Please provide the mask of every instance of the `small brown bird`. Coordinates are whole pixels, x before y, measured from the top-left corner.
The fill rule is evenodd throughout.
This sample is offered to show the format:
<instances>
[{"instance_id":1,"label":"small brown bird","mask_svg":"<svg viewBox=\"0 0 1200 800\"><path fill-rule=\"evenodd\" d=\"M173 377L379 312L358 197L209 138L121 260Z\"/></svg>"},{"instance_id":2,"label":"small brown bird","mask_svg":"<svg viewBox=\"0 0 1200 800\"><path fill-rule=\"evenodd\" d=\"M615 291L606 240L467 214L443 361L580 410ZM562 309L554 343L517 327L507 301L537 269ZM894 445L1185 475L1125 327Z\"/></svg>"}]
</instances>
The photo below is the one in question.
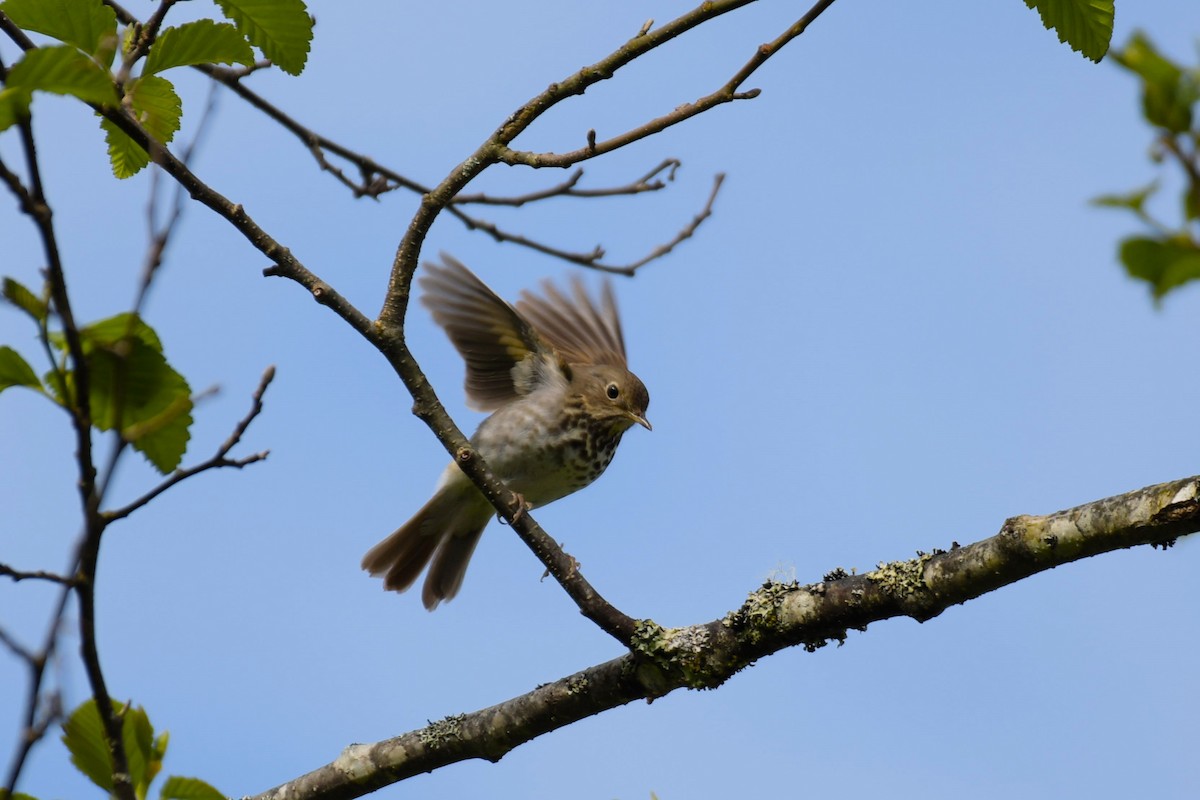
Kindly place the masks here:
<instances>
[{"instance_id":1,"label":"small brown bird","mask_svg":"<svg viewBox=\"0 0 1200 800\"><path fill-rule=\"evenodd\" d=\"M544 505L588 486L608 467L623 433L636 423L651 429L645 415L649 400L645 386L627 367L623 336L613 294L606 283L598 306L576 277L571 298L546 281L542 298L525 291L515 308L498 297L460 262L443 254L444 265L427 263L420 283L425 291L423 301L466 362L465 390L470 407L491 413L470 439L494 473L532 508ZM386 590L407 591L429 563L421 599L429 611L457 594L480 535L495 512L490 503L453 462L445 470L433 496L408 522L365 554L361 566L373 576L384 576Z\"/></svg>"}]
</instances>

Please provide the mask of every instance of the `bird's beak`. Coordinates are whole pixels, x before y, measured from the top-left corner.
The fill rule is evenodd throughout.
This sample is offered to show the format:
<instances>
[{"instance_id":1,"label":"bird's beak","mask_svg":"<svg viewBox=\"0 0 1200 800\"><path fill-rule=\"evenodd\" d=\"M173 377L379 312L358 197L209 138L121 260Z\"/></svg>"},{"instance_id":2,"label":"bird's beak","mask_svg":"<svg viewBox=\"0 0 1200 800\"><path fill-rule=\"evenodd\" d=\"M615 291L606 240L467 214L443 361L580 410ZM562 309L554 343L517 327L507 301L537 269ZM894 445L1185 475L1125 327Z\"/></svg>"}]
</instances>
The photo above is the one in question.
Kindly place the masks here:
<instances>
[{"instance_id":1,"label":"bird's beak","mask_svg":"<svg viewBox=\"0 0 1200 800\"><path fill-rule=\"evenodd\" d=\"M630 412L629 415L633 421L651 431L653 430L651 423L643 416Z\"/></svg>"}]
</instances>

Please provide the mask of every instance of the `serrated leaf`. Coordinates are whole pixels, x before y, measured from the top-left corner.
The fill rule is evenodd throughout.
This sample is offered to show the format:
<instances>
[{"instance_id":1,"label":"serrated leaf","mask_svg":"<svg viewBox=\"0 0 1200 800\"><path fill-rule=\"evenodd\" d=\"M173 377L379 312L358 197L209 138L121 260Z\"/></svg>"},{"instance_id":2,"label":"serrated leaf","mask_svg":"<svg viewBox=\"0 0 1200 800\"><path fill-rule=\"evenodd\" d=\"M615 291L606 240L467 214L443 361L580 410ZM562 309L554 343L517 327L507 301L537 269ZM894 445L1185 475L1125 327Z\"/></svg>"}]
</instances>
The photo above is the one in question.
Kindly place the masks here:
<instances>
[{"instance_id":1,"label":"serrated leaf","mask_svg":"<svg viewBox=\"0 0 1200 800\"><path fill-rule=\"evenodd\" d=\"M21 88L7 88L0 91L0 131L3 131L29 117L29 107L32 97L30 92Z\"/></svg>"},{"instance_id":2,"label":"serrated leaf","mask_svg":"<svg viewBox=\"0 0 1200 800\"><path fill-rule=\"evenodd\" d=\"M1119 252L1121 260L1129 276L1148 282L1155 300L1161 299L1165 294L1190 281L1200 279L1200 247L1191 241L1162 240L1145 237L1132 237L1122 241Z\"/></svg>"},{"instance_id":3,"label":"serrated leaf","mask_svg":"<svg viewBox=\"0 0 1200 800\"><path fill-rule=\"evenodd\" d=\"M123 724L123 738L130 779L138 798L146 798L151 778L151 761L154 734L152 726L145 711L141 706L126 709Z\"/></svg>"},{"instance_id":4,"label":"serrated leaf","mask_svg":"<svg viewBox=\"0 0 1200 800\"><path fill-rule=\"evenodd\" d=\"M72 763L97 786L107 792L112 793L112 761L101 720L94 699L88 699L74 711L63 725L63 741L71 755ZM148 795L149 785L157 768L150 769L155 753L155 739L152 725L144 708L128 706L117 701L112 701L114 714L122 717L122 741L128 766L128 773L136 795L142 800Z\"/></svg>"},{"instance_id":5,"label":"serrated leaf","mask_svg":"<svg viewBox=\"0 0 1200 800\"><path fill-rule=\"evenodd\" d=\"M182 112L182 101L176 93L171 82L159 76L147 76L131 82L127 91L127 97L131 104L136 118L143 128L162 144L169 144L179 129Z\"/></svg>"},{"instance_id":6,"label":"serrated leaf","mask_svg":"<svg viewBox=\"0 0 1200 800\"><path fill-rule=\"evenodd\" d=\"M90 324L81 329L81 334L86 341L94 344L113 345L128 337L135 337L161 354L163 348L157 333L137 315L129 312L122 312L111 317Z\"/></svg>"},{"instance_id":7,"label":"serrated leaf","mask_svg":"<svg viewBox=\"0 0 1200 800\"><path fill-rule=\"evenodd\" d=\"M184 378L169 365L159 350L133 335L111 342L99 342L89 338L86 358L89 370L89 395L93 424L101 430L117 430L163 474L173 471L181 461L189 439L192 405L190 388Z\"/></svg>"},{"instance_id":8,"label":"serrated leaf","mask_svg":"<svg viewBox=\"0 0 1200 800\"><path fill-rule=\"evenodd\" d=\"M175 470L181 462L190 438L190 429L193 419L190 413L193 407L191 396L180 392L168 406L155 416L143 422L128 426L123 432L123 437L132 443L133 447L142 453L163 475ZM187 383L182 383L182 389L187 390Z\"/></svg>"},{"instance_id":9,"label":"serrated leaf","mask_svg":"<svg viewBox=\"0 0 1200 800\"><path fill-rule=\"evenodd\" d=\"M101 117L100 122L101 127L104 132L110 164L115 177L119 179L126 179L136 174L149 163L149 157L145 150L122 130L106 118Z\"/></svg>"},{"instance_id":10,"label":"serrated leaf","mask_svg":"<svg viewBox=\"0 0 1200 800\"><path fill-rule=\"evenodd\" d=\"M6 0L0 8L6 14L21 28L41 33L73 46L94 57L106 66L110 65L116 45L116 18L115 11L98 0Z\"/></svg>"},{"instance_id":11,"label":"serrated leaf","mask_svg":"<svg viewBox=\"0 0 1200 800\"><path fill-rule=\"evenodd\" d=\"M1099 62L1108 50L1112 37L1114 14L1114 0L1025 0L1027 7L1037 10L1044 26L1057 32L1059 40L1094 62Z\"/></svg>"},{"instance_id":12,"label":"serrated leaf","mask_svg":"<svg viewBox=\"0 0 1200 800\"><path fill-rule=\"evenodd\" d=\"M112 793L112 764L101 721L93 699L89 699L79 706L62 725L63 732L62 741L69 751L72 764L101 790Z\"/></svg>"},{"instance_id":13,"label":"serrated leaf","mask_svg":"<svg viewBox=\"0 0 1200 800\"><path fill-rule=\"evenodd\" d=\"M1142 213L1145 201L1158 190L1158 184L1156 180L1142 188L1125 194L1111 194L1098 196L1090 200L1092 205L1103 207L1122 208L1127 208L1137 213Z\"/></svg>"},{"instance_id":14,"label":"serrated leaf","mask_svg":"<svg viewBox=\"0 0 1200 800\"><path fill-rule=\"evenodd\" d=\"M8 346L0 346L0 391L13 386L23 386L43 391L42 385L33 369L21 355Z\"/></svg>"},{"instance_id":15,"label":"serrated leaf","mask_svg":"<svg viewBox=\"0 0 1200 800\"><path fill-rule=\"evenodd\" d=\"M196 778L177 776L169 776L160 790L160 800L226 800L225 795L203 780Z\"/></svg>"},{"instance_id":16,"label":"serrated leaf","mask_svg":"<svg viewBox=\"0 0 1200 800\"><path fill-rule=\"evenodd\" d=\"M9 88L19 88L29 92L38 90L73 96L86 102L101 105L116 105L118 101L115 87L108 72L72 46L44 47L26 51L20 60L9 70L7 84Z\"/></svg>"},{"instance_id":17,"label":"serrated leaf","mask_svg":"<svg viewBox=\"0 0 1200 800\"><path fill-rule=\"evenodd\" d=\"M170 366L163 355L161 342L155 331L136 315L126 312L84 327L80 333L89 374L89 398L93 425L101 430L120 430L123 438L165 474L175 469L181 461L190 437L192 401L190 388L184 378ZM58 332L50 334L50 342L60 351L66 351L65 338ZM62 403L62 389L47 380L54 397ZM73 373L67 373L67 393L74 393Z\"/></svg>"},{"instance_id":18,"label":"serrated leaf","mask_svg":"<svg viewBox=\"0 0 1200 800\"><path fill-rule=\"evenodd\" d=\"M150 75L130 82L126 93L133 113L139 122L156 141L162 144L168 144L179 129L182 112L182 102L169 81L159 76ZM105 131L110 161L115 176L120 179L131 177L147 165L150 159L146 151L122 130L106 118L101 118L101 127Z\"/></svg>"},{"instance_id":19,"label":"serrated leaf","mask_svg":"<svg viewBox=\"0 0 1200 800\"><path fill-rule=\"evenodd\" d=\"M235 24L240 32L270 60L288 74L297 75L304 69L312 37L312 21L303 0L216 0L223 14Z\"/></svg>"},{"instance_id":20,"label":"serrated leaf","mask_svg":"<svg viewBox=\"0 0 1200 800\"><path fill-rule=\"evenodd\" d=\"M35 295L26 287L11 277L5 277L0 285L0 295L11 304L24 311L36 321L40 322L45 320L48 315L48 307L46 302L41 298Z\"/></svg>"},{"instance_id":21,"label":"serrated leaf","mask_svg":"<svg viewBox=\"0 0 1200 800\"><path fill-rule=\"evenodd\" d=\"M172 28L162 29L150 50L143 69L143 75L149 75L175 67L214 63L252 65L254 60L253 53L246 40L233 25L203 19Z\"/></svg>"}]
</instances>

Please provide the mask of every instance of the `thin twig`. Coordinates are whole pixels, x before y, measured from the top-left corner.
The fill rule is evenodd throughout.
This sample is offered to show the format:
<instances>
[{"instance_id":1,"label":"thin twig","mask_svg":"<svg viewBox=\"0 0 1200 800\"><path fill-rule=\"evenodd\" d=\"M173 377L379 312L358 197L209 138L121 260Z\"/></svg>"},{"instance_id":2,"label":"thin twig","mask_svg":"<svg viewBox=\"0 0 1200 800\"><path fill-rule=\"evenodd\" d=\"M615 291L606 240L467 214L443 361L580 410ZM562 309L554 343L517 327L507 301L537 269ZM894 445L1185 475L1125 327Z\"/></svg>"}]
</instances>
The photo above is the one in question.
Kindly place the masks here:
<instances>
[{"instance_id":1,"label":"thin twig","mask_svg":"<svg viewBox=\"0 0 1200 800\"><path fill-rule=\"evenodd\" d=\"M39 580L69 586L76 584L74 578L43 570L35 570L29 571L17 570L5 564L0 564L0 576L10 577L15 583L24 580Z\"/></svg>"},{"instance_id":2,"label":"thin twig","mask_svg":"<svg viewBox=\"0 0 1200 800\"><path fill-rule=\"evenodd\" d=\"M499 159L504 163L525 165L538 168L553 167L565 168L613 151L672 127L720 105L738 100L752 99L760 95L760 89L740 91L740 87L763 64L789 42L804 32L811 23L833 4L834 0L819 0L809 11L771 42L760 46L742 68L717 90L693 102L680 105L671 112L608 139L597 142L593 131L588 131L587 144L582 148L562 153L522 151L512 150L506 146L514 137L505 136ZM597 80L610 77L607 61L614 60L611 71L624 64L611 56L594 66L577 73L563 83L555 85L526 106L530 108L544 99L553 100L557 95L580 93ZM650 39L669 26L647 34L644 38Z\"/></svg>"},{"instance_id":3,"label":"thin twig","mask_svg":"<svg viewBox=\"0 0 1200 800\"><path fill-rule=\"evenodd\" d=\"M310 129L241 83L237 72L222 67L198 65L198 69L229 88L244 100L276 121L301 141L322 170L327 172L356 196L376 198L385 193L401 188L423 195L431 191L429 187L405 176ZM471 204L520 206L558 196L602 197L634 194L665 189L665 183L651 179L669 167L667 182L672 181L679 162L675 159L667 159L633 183L621 186L592 189L576 189L575 185L582 173L546 189L511 198L493 197L483 194L454 196L446 209L468 229L485 232L496 241L512 243L584 267L620 274L629 274L626 267L599 264L605 250L599 246L588 253L562 249L523 235L508 232L492 222L467 213L457 206ZM328 159L327 152L356 166L361 180L354 180ZM647 263L654 258L645 258L640 263Z\"/></svg>"},{"instance_id":4,"label":"thin twig","mask_svg":"<svg viewBox=\"0 0 1200 800\"><path fill-rule=\"evenodd\" d=\"M644 175L626 185L594 189L578 188L577 184L584 174L583 168L576 169L568 179L551 187L521 195L511 197L493 196L481 193L477 194L460 194L453 199L452 205L481 204L519 207L529 203L556 197L568 197L591 198L630 195L663 190L673 179L682 162L674 158L668 158ZM655 180L664 170L668 173L664 180Z\"/></svg>"},{"instance_id":5,"label":"thin twig","mask_svg":"<svg viewBox=\"0 0 1200 800\"><path fill-rule=\"evenodd\" d=\"M666 255L682 242L692 237L701 224L711 216L713 205L723 183L725 177L724 173L718 173L714 178L711 192L703 209L683 228L676 235L673 239L655 248L643 258L621 268L613 268L613 272L628 275L632 275L640 268L651 261Z\"/></svg>"},{"instance_id":6,"label":"thin twig","mask_svg":"<svg viewBox=\"0 0 1200 800\"><path fill-rule=\"evenodd\" d=\"M140 26L137 37L132 44L125 56L116 77L118 83L123 85L129 78L134 63L144 56L157 37L159 29L168 11L179 0L161 0L158 7L144 25Z\"/></svg>"},{"instance_id":7,"label":"thin twig","mask_svg":"<svg viewBox=\"0 0 1200 800\"><path fill-rule=\"evenodd\" d=\"M132 310L133 314L140 316L155 276L163 261L171 236L181 221L186 208L186 194L179 183L175 183L168 217L160 226L157 221L161 170L156 169L152 171L150 197L146 208L147 224L150 237ZM181 152L180 159L184 164L189 164L210 125L216 105L215 84L210 91L194 135Z\"/></svg>"},{"instance_id":8,"label":"thin twig","mask_svg":"<svg viewBox=\"0 0 1200 800\"><path fill-rule=\"evenodd\" d=\"M211 458L192 467L178 470L151 490L124 507L102 513L108 523L127 517L173 486L197 474L211 469L224 468L240 469L251 464L266 460L270 451L263 451L238 459L227 458L229 452L238 444L251 423L263 410L262 399L267 388L275 376L275 368L271 365L264 373L257 388L252 397L252 407L237 425L234 430Z\"/></svg>"},{"instance_id":9,"label":"thin twig","mask_svg":"<svg viewBox=\"0 0 1200 800\"><path fill-rule=\"evenodd\" d=\"M26 663L31 665L36 661L36 656L7 632L4 628L0 627L0 643L7 647L13 654Z\"/></svg>"},{"instance_id":10,"label":"thin twig","mask_svg":"<svg viewBox=\"0 0 1200 800\"><path fill-rule=\"evenodd\" d=\"M56 650L63 618L73 586L63 585L40 650L33 658L27 661L30 672L29 686L26 695L26 705L22 723L20 742L14 753L5 783L4 797L11 797L14 793L25 763L33 747L43 738L48 727L53 721L54 714L46 714L40 722L37 714L43 697L41 689L47 667Z\"/></svg>"},{"instance_id":11,"label":"thin twig","mask_svg":"<svg viewBox=\"0 0 1200 800\"><path fill-rule=\"evenodd\" d=\"M45 197L36 145L32 129L30 114L17 123L25 156L28 179L28 202L22 204L22 210L30 216L40 236L47 263L47 278L52 303L60 321L74 380L74 393L63 398L63 403L72 410L71 418L76 440L76 462L79 474L77 483L84 522L84 537L79 549L78 566L78 583L71 587L78 597L80 609L80 651L95 703L103 725L113 768L113 792L119 800L136 800L123 741L122 724L115 714L100 664L95 633L94 590L100 543L106 524L99 514L100 500L97 491L97 475L91 438L90 377L79 331L73 313L50 208ZM34 688L28 720L34 720L39 692ZM19 752L14 764L14 784L26 755ZM7 30L12 21L0 12L0 28ZM147 138L146 142L153 152L152 142ZM40 672L34 685L40 686Z\"/></svg>"},{"instance_id":12,"label":"thin twig","mask_svg":"<svg viewBox=\"0 0 1200 800\"><path fill-rule=\"evenodd\" d=\"M607 264L602 262L607 252L599 244L589 253L578 253L563 250L507 232L488 222L480 220L474 222L470 227L482 230L498 242L510 242L519 244L562 260L605 273L627 276L633 276L641 267L668 254L679 244L692 236L701 224L711 215L713 205L724 179L723 173L714 177L713 186L707 201L701 211L669 241L655 247L640 259L624 265ZM445 210L451 214L457 215L457 210L453 205Z\"/></svg>"}]
</instances>

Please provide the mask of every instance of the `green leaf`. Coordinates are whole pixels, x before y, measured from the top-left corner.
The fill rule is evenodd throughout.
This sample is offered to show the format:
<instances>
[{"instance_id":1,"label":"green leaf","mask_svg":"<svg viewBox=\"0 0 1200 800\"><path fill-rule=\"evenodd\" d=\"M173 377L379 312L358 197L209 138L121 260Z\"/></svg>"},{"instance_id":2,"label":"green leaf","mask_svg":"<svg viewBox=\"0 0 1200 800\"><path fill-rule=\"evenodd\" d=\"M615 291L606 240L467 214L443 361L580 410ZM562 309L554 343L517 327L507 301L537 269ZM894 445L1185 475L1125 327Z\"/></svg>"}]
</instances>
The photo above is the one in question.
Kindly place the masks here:
<instances>
[{"instance_id":1,"label":"green leaf","mask_svg":"<svg viewBox=\"0 0 1200 800\"><path fill-rule=\"evenodd\" d=\"M144 149L123 131L106 118L101 117L100 124L105 134L108 155L114 176L119 179L126 179L136 174L149 163L149 157Z\"/></svg>"},{"instance_id":2,"label":"green leaf","mask_svg":"<svg viewBox=\"0 0 1200 800\"><path fill-rule=\"evenodd\" d=\"M119 430L123 438L144 455L163 475L174 470L181 461L190 437L192 401L190 388L184 378L170 366L163 355L161 342L153 329L133 313L123 313L82 328L80 334L89 375L89 398L93 425L101 430ZM52 344L61 351L67 350L64 338L59 332L50 336ZM54 384L49 384L55 397L63 402L61 390ZM68 392L74 392L74 375L68 373Z\"/></svg>"},{"instance_id":3,"label":"green leaf","mask_svg":"<svg viewBox=\"0 0 1200 800\"><path fill-rule=\"evenodd\" d=\"M1122 241L1119 252L1120 258L1130 276L1145 281L1150 284L1154 299L1159 300L1170 291L1192 280L1200 279L1200 247L1188 240L1162 240L1145 237L1131 237Z\"/></svg>"},{"instance_id":4,"label":"green leaf","mask_svg":"<svg viewBox=\"0 0 1200 800\"><path fill-rule=\"evenodd\" d=\"M28 90L18 87L0 90L0 131L6 130L20 121L29 117L29 107L31 100L31 94Z\"/></svg>"},{"instance_id":5,"label":"green leaf","mask_svg":"<svg viewBox=\"0 0 1200 800\"><path fill-rule=\"evenodd\" d=\"M8 346L0 346L0 391L13 386L23 386L35 389L40 392L44 391L41 383L34 371L21 355Z\"/></svg>"},{"instance_id":6,"label":"green leaf","mask_svg":"<svg viewBox=\"0 0 1200 800\"><path fill-rule=\"evenodd\" d=\"M1060 41L1094 62L1099 62L1108 50L1112 36L1114 15L1114 0L1025 0L1027 7L1037 10L1045 27L1056 31Z\"/></svg>"},{"instance_id":7,"label":"green leaf","mask_svg":"<svg viewBox=\"0 0 1200 800\"><path fill-rule=\"evenodd\" d=\"M26 287L11 277L5 277L0 285L0 295L10 303L30 315L36 322L43 322L48 316L48 306L45 300L35 295Z\"/></svg>"},{"instance_id":8,"label":"green leaf","mask_svg":"<svg viewBox=\"0 0 1200 800\"><path fill-rule=\"evenodd\" d=\"M225 17L231 20L242 34L268 58L288 74L297 75L304 69L311 43L313 22L302 0L215 0Z\"/></svg>"},{"instance_id":9,"label":"green leaf","mask_svg":"<svg viewBox=\"0 0 1200 800\"><path fill-rule=\"evenodd\" d=\"M93 57L106 66L110 65L116 46L116 18L115 11L98 0L6 0L0 8L6 14L20 27L26 30L41 33L73 46Z\"/></svg>"},{"instance_id":10,"label":"green leaf","mask_svg":"<svg viewBox=\"0 0 1200 800\"><path fill-rule=\"evenodd\" d=\"M63 733L62 740L71 755L71 760L78 770L100 789L107 792L112 792L112 764L101 721L93 699L89 699L79 706L62 725ZM114 703L115 707L121 705Z\"/></svg>"},{"instance_id":11,"label":"green leaf","mask_svg":"<svg viewBox=\"0 0 1200 800\"><path fill-rule=\"evenodd\" d=\"M192 401L190 389L185 379L169 365L160 351L133 334L116 342L106 343L88 339L89 394L93 423L100 430L120 430L123 438L144 455L163 475L174 470L182 460L190 435Z\"/></svg>"},{"instance_id":12,"label":"green leaf","mask_svg":"<svg viewBox=\"0 0 1200 800\"><path fill-rule=\"evenodd\" d=\"M20 61L13 65L8 74L7 82L8 88L20 88L28 92L39 90L74 96L83 101L99 105L116 105L118 101L115 87L108 72L72 46L61 46L37 48L25 52Z\"/></svg>"},{"instance_id":13,"label":"green leaf","mask_svg":"<svg viewBox=\"0 0 1200 800\"><path fill-rule=\"evenodd\" d=\"M176 776L170 776L164 783L160 791L160 800L226 800L225 795L206 782L196 778Z\"/></svg>"},{"instance_id":14,"label":"green leaf","mask_svg":"<svg viewBox=\"0 0 1200 800\"><path fill-rule=\"evenodd\" d=\"M122 728L124 746L131 782L139 799L143 800L147 795L151 777L150 772L154 732L148 717L143 707L126 708Z\"/></svg>"},{"instance_id":15,"label":"green leaf","mask_svg":"<svg viewBox=\"0 0 1200 800\"><path fill-rule=\"evenodd\" d=\"M1185 188L1182 203L1184 211L1185 220L1190 221L1200 219L1200 182L1193 181Z\"/></svg>"},{"instance_id":16,"label":"green leaf","mask_svg":"<svg viewBox=\"0 0 1200 800\"><path fill-rule=\"evenodd\" d=\"M182 114L182 102L169 81L159 76L151 75L131 81L126 92L134 115L146 131L158 142L165 145L171 141L179 128ZM130 177L149 164L149 155L142 147L107 118L101 118L101 127L105 131L111 165L115 176L122 179Z\"/></svg>"},{"instance_id":17,"label":"green leaf","mask_svg":"<svg viewBox=\"0 0 1200 800\"><path fill-rule=\"evenodd\" d=\"M233 25L203 19L176 27L162 30L151 48L143 69L143 75L150 75L173 67L214 63L252 65L254 60L253 52L245 39Z\"/></svg>"},{"instance_id":18,"label":"green leaf","mask_svg":"<svg viewBox=\"0 0 1200 800\"><path fill-rule=\"evenodd\" d=\"M106 792L112 792L112 761L105 737L104 730L94 699L89 699L78 707L63 725L64 734L62 740L71 754L72 763L97 786ZM113 700L113 712L119 716L123 714L122 729L122 740L129 769L130 780L138 797L146 798L152 777L147 770L149 758L153 755L154 731L143 707L130 707Z\"/></svg>"},{"instance_id":19,"label":"green leaf","mask_svg":"<svg viewBox=\"0 0 1200 800\"><path fill-rule=\"evenodd\" d=\"M147 778L148 783L152 781L161 769L163 760L164 760L169 741L169 731L164 731L154 739L150 764L151 769L148 771Z\"/></svg>"},{"instance_id":20,"label":"green leaf","mask_svg":"<svg viewBox=\"0 0 1200 800\"><path fill-rule=\"evenodd\" d=\"M1157 181L1154 181L1144 187L1125 194L1111 194L1098 196L1090 200L1091 204L1102 207L1127 208L1139 214L1143 213L1144 202L1159 189Z\"/></svg>"},{"instance_id":21,"label":"green leaf","mask_svg":"<svg viewBox=\"0 0 1200 800\"><path fill-rule=\"evenodd\" d=\"M1120 65L1142 78L1142 95L1143 113L1150 123L1174 133L1183 133L1190 130L1193 120L1193 106L1200 97L1200 81L1194 73L1186 71L1159 53L1147 37L1141 32L1135 32L1124 49L1114 54L1116 60Z\"/></svg>"},{"instance_id":22,"label":"green leaf","mask_svg":"<svg viewBox=\"0 0 1200 800\"><path fill-rule=\"evenodd\" d=\"M163 348L157 333L137 315L129 312L123 312L109 318L91 324L82 329L81 334L89 343L112 346L129 337L135 337L161 354Z\"/></svg>"}]
</instances>

